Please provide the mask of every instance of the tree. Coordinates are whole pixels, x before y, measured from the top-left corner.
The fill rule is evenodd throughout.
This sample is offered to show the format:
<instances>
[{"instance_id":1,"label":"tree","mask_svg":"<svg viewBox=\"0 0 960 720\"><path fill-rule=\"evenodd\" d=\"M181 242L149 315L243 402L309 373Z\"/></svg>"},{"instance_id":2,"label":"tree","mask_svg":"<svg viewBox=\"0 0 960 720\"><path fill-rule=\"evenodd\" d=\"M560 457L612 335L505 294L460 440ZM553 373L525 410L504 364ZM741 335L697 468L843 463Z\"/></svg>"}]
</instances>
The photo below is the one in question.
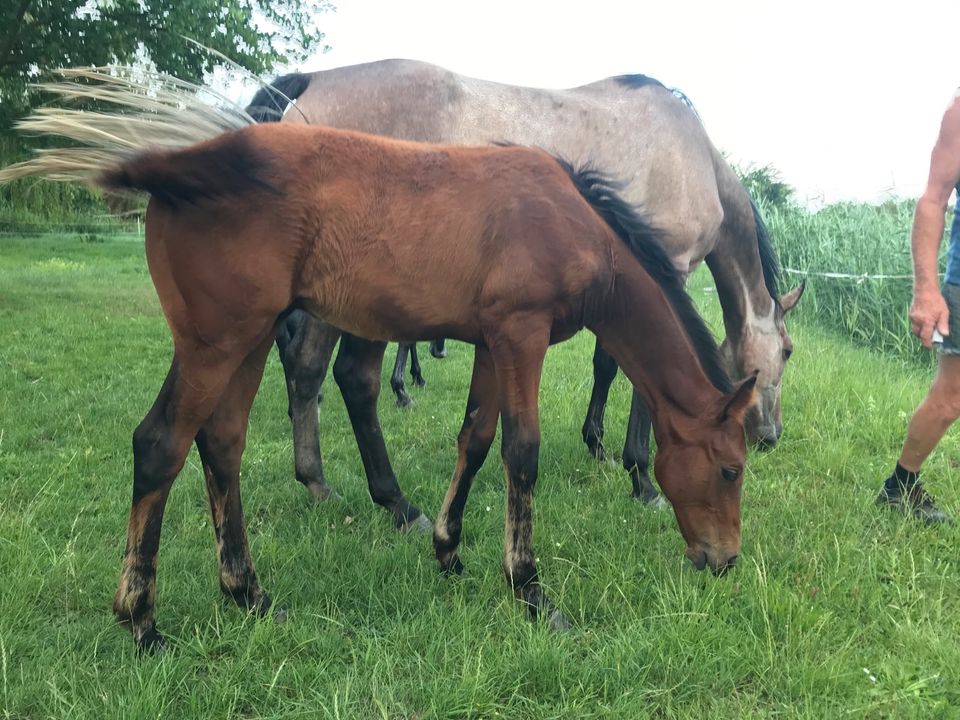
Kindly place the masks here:
<instances>
[{"instance_id":1,"label":"tree","mask_svg":"<svg viewBox=\"0 0 960 720\"><path fill-rule=\"evenodd\" d=\"M187 41L186 35L227 56L255 74L268 73L276 64L300 61L324 40L317 26L317 17L333 7L330 0L1 0L0 5L0 133L29 108L28 82L39 73L52 68L115 63L153 62L157 69L187 80L198 81L218 63L216 57Z\"/></svg>"},{"instance_id":2,"label":"tree","mask_svg":"<svg viewBox=\"0 0 960 720\"><path fill-rule=\"evenodd\" d=\"M770 164L760 167L751 166L747 169L733 167L743 184L753 199L765 207L774 207L780 209L787 209L793 206L795 191L790 185L783 181L779 172Z\"/></svg>"}]
</instances>

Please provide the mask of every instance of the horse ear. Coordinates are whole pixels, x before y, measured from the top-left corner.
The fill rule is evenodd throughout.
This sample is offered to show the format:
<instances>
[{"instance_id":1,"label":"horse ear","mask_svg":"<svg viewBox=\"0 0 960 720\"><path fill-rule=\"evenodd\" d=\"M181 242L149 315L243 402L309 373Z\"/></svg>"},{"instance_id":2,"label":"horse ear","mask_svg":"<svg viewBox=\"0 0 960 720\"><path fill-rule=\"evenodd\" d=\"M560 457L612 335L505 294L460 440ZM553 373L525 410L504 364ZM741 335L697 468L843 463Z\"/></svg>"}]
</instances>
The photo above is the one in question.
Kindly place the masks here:
<instances>
[{"instance_id":1,"label":"horse ear","mask_svg":"<svg viewBox=\"0 0 960 720\"><path fill-rule=\"evenodd\" d=\"M732 394L723 399L723 407L719 416L719 422L723 422L731 418L742 424L746 413L755 402L755 387L759 371L755 370L751 376L745 380L734 390Z\"/></svg>"},{"instance_id":2,"label":"horse ear","mask_svg":"<svg viewBox=\"0 0 960 720\"><path fill-rule=\"evenodd\" d=\"M797 303L804 292L806 282L805 278L798 286L781 296L778 303L781 305L784 315L788 313Z\"/></svg>"}]
</instances>

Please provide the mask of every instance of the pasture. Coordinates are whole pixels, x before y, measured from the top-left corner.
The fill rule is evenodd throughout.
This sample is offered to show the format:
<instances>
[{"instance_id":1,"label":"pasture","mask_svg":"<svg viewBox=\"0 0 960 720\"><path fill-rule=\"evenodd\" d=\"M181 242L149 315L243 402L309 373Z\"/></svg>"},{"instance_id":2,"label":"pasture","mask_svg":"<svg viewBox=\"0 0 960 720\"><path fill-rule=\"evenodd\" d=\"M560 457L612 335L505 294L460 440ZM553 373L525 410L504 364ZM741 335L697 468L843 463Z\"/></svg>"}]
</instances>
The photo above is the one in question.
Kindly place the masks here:
<instances>
[{"instance_id":1,"label":"pasture","mask_svg":"<svg viewBox=\"0 0 960 720\"><path fill-rule=\"evenodd\" d=\"M736 569L721 579L692 569L671 511L653 511L629 500L629 479L619 466L591 461L578 435L589 394L592 338L585 333L549 352L540 396L543 439L534 520L542 582L575 628L562 635L530 623L502 580L503 476L494 451L477 478L465 515L462 554L467 574L447 580L438 574L428 536L399 536L368 497L359 457L336 386L329 377L321 420L326 475L343 499L315 506L294 478L282 370L273 352L253 412L243 468L245 510L253 557L265 589L289 611L286 624L250 617L221 597L203 475L193 452L168 502L158 568L158 621L173 644L166 654L141 657L109 611L121 561L131 488L131 433L151 404L169 364L171 345L136 236L61 235L0 238L0 674L0 712L4 718L90 717L529 718L953 717L960 702L960 566L957 528L927 528L874 508L873 497L896 457L906 421L929 382L930 368L864 349L817 326L812 308L790 318L795 349L783 386L785 437L771 453L751 452L744 488L742 553ZM395 409L385 374L380 417L397 474L407 495L433 516L447 487L465 400L473 350L455 342L446 361L423 360L427 389L412 389L415 407ZM955 431L945 438L925 469L929 487L948 509L960 512L955 477L960 448ZM607 443L616 448L623 435L630 394L622 375L614 386L607 415ZM700 271L688 286L714 329L720 327L709 275Z\"/></svg>"}]
</instances>

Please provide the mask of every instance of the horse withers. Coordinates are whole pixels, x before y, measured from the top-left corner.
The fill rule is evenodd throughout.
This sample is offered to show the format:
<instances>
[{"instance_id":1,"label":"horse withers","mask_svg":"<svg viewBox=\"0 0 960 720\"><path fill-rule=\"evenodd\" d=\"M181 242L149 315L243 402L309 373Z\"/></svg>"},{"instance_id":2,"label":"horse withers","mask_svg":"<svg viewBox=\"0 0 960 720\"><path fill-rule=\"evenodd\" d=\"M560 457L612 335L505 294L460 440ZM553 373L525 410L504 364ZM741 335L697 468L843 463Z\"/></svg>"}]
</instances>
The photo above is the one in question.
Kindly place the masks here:
<instances>
[{"instance_id":1,"label":"horse withers","mask_svg":"<svg viewBox=\"0 0 960 720\"><path fill-rule=\"evenodd\" d=\"M463 510L473 477L483 463L502 417L502 449L507 488L504 571L510 585L532 614L560 629L568 624L540 587L532 542L532 494L538 476L540 375L547 347L587 327L601 339L651 409L658 445L656 468L694 565L721 573L735 562L740 548L740 496L746 452L742 420L752 404L755 376L733 388L721 367L717 349L647 221L598 173L574 170L542 151L518 147L463 147L418 144L311 126L248 126L181 150L151 151L131 157L129 147L151 144L169 132L168 146L211 135L208 116L195 123L181 100L168 126L127 113L120 120L100 113L43 112L43 131L108 144L83 152L65 148L0 173L0 182L33 174L94 180L107 189L148 191L145 244L148 267L174 341L174 360L154 405L134 434L134 484L125 555L113 610L143 648L163 643L154 621L156 565L164 506L191 444L196 443L202 460L219 554L221 589L238 603L262 613L271 607L249 556L240 499L240 466L250 409L279 320L293 306L362 337L409 342L444 336L475 344L474 366L454 475L435 524L433 546L443 570L458 571ZM126 105L158 102L155 94L117 91ZM425 279L432 297L405 292ZM112 144L119 132L130 138L126 146Z\"/></svg>"}]
</instances>

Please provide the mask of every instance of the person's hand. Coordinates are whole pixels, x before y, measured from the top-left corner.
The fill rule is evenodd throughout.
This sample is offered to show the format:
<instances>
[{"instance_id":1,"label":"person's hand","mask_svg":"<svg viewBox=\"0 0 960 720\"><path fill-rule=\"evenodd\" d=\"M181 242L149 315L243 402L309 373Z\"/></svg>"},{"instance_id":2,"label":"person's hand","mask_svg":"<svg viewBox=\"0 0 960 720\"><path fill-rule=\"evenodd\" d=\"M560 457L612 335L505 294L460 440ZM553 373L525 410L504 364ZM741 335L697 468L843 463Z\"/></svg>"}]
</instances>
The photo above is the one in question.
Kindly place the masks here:
<instances>
[{"instance_id":1,"label":"person's hand","mask_svg":"<svg viewBox=\"0 0 960 720\"><path fill-rule=\"evenodd\" d=\"M949 310L941 292L936 287L928 290L915 290L909 314L911 326L911 332L918 337L926 348L931 348L933 330L937 329L945 338L949 333Z\"/></svg>"}]
</instances>

